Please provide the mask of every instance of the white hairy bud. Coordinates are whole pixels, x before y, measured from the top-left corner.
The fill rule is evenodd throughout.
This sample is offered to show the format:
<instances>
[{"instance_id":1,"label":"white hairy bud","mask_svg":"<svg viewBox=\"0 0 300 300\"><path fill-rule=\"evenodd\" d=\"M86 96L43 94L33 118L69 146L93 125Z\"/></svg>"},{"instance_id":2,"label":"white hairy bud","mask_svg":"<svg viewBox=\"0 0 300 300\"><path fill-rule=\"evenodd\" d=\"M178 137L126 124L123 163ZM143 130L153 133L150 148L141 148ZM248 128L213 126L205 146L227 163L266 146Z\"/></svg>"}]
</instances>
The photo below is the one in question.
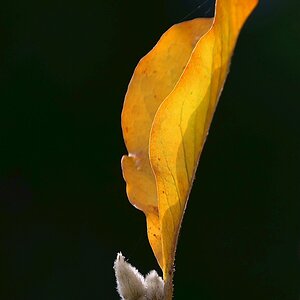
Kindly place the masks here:
<instances>
[{"instance_id":1,"label":"white hairy bud","mask_svg":"<svg viewBox=\"0 0 300 300\"><path fill-rule=\"evenodd\" d=\"M156 300L163 300L164 292L164 283L163 279L159 276L155 270L153 270L146 276L145 281L145 282L147 290L147 299Z\"/></svg>"},{"instance_id":2,"label":"white hairy bud","mask_svg":"<svg viewBox=\"0 0 300 300\"><path fill-rule=\"evenodd\" d=\"M130 264L126 262L124 257L121 252L118 254L114 264L115 273L117 281L117 289L122 300L146 300L146 290L144 277L140 274L138 270Z\"/></svg>"},{"instance_id":3,"label":"white hairy bud","mask_svg":"<svg viewBox=\"0 0 300 300\"><path fill-rule=\"evenodd\" d=\"M117 289L120 296L122 300L163 300L164 292L164 283L161 277L154 270L149 273L145 278L140 274L138 270L126 261L122 253L118 253L117 257L114 263L114 267L117 283Z\"/></svg>"}]
</instances>

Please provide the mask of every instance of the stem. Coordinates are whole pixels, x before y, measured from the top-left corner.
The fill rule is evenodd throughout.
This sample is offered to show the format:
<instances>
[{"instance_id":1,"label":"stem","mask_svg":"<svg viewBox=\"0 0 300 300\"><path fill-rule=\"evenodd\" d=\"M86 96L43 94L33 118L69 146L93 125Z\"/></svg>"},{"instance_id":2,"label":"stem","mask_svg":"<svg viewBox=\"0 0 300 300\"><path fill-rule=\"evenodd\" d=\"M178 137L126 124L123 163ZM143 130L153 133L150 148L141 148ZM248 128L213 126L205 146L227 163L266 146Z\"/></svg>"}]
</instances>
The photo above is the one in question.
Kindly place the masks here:
<instances>
[{"instance_id":1,"label":"stem","mask_svg":"<svg viewBox=\"0 0 300 300\"><path fill-rule=\"evenodd\" d=\"M168 276L166 278L164 288L164 300L172 300L173 296L173 281L174 269L172 268L169 272Z\"/></svg>"}]
</instances>

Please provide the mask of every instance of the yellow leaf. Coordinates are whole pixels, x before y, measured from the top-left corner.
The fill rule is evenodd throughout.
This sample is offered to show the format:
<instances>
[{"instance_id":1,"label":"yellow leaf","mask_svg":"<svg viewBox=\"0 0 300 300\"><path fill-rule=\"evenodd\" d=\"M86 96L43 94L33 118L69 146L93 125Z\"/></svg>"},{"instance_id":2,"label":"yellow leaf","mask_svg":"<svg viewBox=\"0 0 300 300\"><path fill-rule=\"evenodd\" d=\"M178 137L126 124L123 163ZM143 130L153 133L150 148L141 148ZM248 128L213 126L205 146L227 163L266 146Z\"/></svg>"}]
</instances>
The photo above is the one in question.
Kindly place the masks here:
<instances>
[{"instance_id":1,"label":"yellow leaf","mask_svg":"<svg viewBox=\"0 0 300 300\"><path fill-rule=\"evenodd\" d=\"M201 36L209 29L212 24L212 19L198 19L191 22L187 22L174 26L163 35L158 43L152 51L140 61L134 73L128 88L122 113L122 126L124 139L129 155L122 158L122 163L123 175L127 183L127 192L130 202L146 214L148 233L149 240L159 264L163 269L161 238L159 223L158 203L157 199L155 178L150 164L149 155L149 140L150 132L155 114L162 101L167 97L174 88L186 65L196 44Z\"/></svg>"},{"instance_id":2,"label":"yellow leaf","mask_svg":"<svg viewBox=\"0 0 300 300\"><path fill-rule=\"evenodd\" d=\"M196 19L175 25L168 30L161 38L155 47L141 60L135 70L126 95L122 115L122 127L125 142L129 155L122 158L123 175L127 183L127 192L130 202L145 213L147 222L148 234L149 241L159 264L162 269L167 290L171 290L171 285L174 259L179 230L199 159L219 97L227 75L231 58L239 32L246 19L257 3L257 0L217 0L214 19ZM166 300L171 296L166 295Z\"/></svg>"}]
</instances>

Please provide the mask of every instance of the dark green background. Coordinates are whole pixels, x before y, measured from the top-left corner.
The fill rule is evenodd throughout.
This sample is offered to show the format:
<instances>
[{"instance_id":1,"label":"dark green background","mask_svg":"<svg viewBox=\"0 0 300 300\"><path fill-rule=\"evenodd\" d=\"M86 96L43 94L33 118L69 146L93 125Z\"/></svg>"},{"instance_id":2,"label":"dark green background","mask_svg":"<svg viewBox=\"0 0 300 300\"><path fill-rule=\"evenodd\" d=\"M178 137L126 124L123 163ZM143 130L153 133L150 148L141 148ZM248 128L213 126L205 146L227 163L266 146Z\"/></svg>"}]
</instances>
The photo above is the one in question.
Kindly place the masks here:
<instances>
[{"instance_id":1,"label":"dark green background","mask_svg":"<svg viewBox=\"0 0 300 300\"><path fill-rule=\"evenodd\" d=\"M120 113L128 82L139 59L150 50L163 32L203 1L120 1L114 0L57 1L11 0L0 3L0 285L0 300L42 300L117 299L112 264L117 252L121 250L127 258L144 273L158 267L147 241L144 215L132 207L127 200L120 167L120 157L126 153L120 128ZM232 63L231 71L220 101L201 160L184 220L177 252L175 282L175 299L234 300L270 300L299 299L300 285L300 190L299 169L300 165L299 40L299 2L295 0L287 1L263 1L248 21L241 34ZM212 14L209 2L191 16Z\"/></svg>"}]
</instances>

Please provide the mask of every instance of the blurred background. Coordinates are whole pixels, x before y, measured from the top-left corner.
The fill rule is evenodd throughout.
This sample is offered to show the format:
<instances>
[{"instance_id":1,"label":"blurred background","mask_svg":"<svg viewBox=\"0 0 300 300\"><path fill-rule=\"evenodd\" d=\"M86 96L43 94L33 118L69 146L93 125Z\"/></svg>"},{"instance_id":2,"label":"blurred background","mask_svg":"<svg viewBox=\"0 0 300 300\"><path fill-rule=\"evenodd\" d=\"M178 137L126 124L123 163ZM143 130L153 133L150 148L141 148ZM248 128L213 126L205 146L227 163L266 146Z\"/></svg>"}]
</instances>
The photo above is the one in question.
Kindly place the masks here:
<instances>
[{"instance_id":1,"label":"blurred background","mask_svg":"<svg viewBox=\"0 0 300 300\"><path fill-rule=\"evenodd\" d=\"M127 86L137 62L153 47L159 38L172 24L199 16L211 16L213 12L213 1L194 0L114 1L57 1L11 0L0 3L0 254L0 300L49 300L118 299L112 265L119 250L143 273L158 267L147 241L144 215L128 203L120 167L121 156L126 153L120 127L120 115ZM201 159L183 223L176 258L175 299L238 300L258 299L271 300L300 299L300 190L299 169L300 165L299 38L299 1L264 0L260 3L241 33L233 59L230 73L220 100Z\"/></svg>"}]
</instances>

